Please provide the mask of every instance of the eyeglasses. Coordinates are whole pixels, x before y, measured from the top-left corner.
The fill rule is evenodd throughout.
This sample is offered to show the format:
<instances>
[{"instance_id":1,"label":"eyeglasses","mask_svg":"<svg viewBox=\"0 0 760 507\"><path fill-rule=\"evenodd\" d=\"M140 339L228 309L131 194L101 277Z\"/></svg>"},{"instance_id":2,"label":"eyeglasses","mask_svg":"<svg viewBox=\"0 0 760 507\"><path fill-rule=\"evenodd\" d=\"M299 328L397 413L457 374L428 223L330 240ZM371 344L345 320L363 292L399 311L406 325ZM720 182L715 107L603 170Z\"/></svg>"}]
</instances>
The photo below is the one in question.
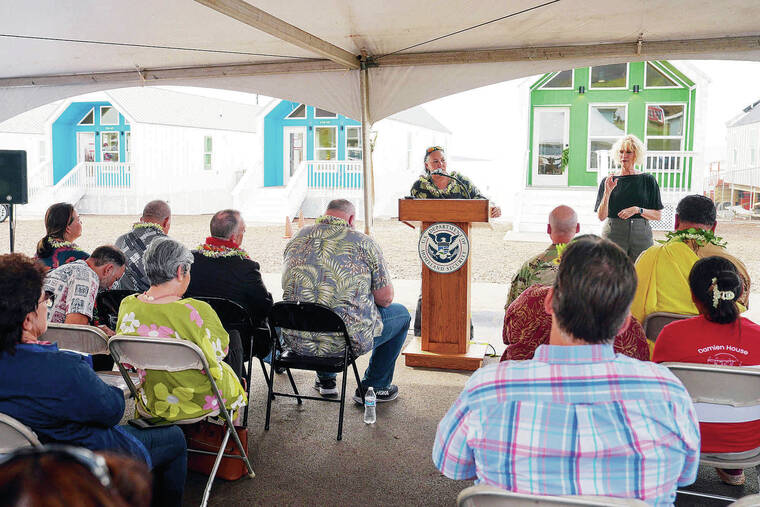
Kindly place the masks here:
<instances>
[{"instance_id":1,"label":"eyeglasses","mask_svg":"<svg viewBox=\"0 0 760 507\"><path fill-rule=\"evenodd\" d=\"M18 449L11 453L4 456L0 457L0 467L21 458L32 457L37 460L44 456L54 456L59 459L79 464L85 467L100 483L103 487L108 488L111 484L110 474L105 459L101 456L92 452L91 450L83 448L57 444L51 444L40 447L26 447Z\"/></svg>"},{"instance_id":2,"label":"eyeglasses","mask_svg":"<svg viewBox=\"0 0 760 507\"><path fill-rule=\"evenodd\" d=\"M55 299L55 295L53 292L49 291L45 291L43 295L43 300L40 302L45 302L47 308L52 308L54 305Z\"/></svg>"}]
</instances>

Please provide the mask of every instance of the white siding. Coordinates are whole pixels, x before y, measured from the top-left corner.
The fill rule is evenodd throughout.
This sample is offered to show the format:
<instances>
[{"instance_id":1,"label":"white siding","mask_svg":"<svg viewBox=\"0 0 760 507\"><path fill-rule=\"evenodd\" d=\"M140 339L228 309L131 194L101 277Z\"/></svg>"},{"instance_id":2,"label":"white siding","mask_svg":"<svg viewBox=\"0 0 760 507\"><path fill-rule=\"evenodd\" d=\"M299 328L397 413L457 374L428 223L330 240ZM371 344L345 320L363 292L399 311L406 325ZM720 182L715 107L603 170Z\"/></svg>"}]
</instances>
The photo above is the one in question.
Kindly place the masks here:
<instances>
[{"instance_id":1,"label":"white siding","mask_svg":"<svg viewBox=\"0 0 760 507\"><path fill-rule=\"evenodd\" d=\"M25 150L27 153L27 174L31 175L35 173L37 169L41 164L42 156L46 160L50 160L50 144L45 135L41 134L19 133L0 133L0 149L5 150ZM40 150L42 141L44 144L44 154Z\"/></svg>"},{"instance_id":2,"label":"white siding","mask_svg":"<svg viewBox=\"0 0 760 507\"><path fill-rule=\"evenodd\" d=\"M760 167L758 150L760 147L760 124L749 124L733 127L729 127L727 131L727 170L739 170ZM751 159L753 149L755 154L754 164Z\"/></svg>"}]
</instances>

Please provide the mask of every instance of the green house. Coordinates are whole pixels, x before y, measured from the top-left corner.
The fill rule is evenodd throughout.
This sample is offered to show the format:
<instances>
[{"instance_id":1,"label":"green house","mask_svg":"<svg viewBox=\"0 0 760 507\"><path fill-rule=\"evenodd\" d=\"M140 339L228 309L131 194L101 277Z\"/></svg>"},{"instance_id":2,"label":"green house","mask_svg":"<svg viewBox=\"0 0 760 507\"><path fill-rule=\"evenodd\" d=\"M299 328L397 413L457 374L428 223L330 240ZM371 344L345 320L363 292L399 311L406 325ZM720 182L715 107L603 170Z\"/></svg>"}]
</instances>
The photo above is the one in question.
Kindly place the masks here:
<instances>
[{"instance_id":1,"label":"green house","mask_svg":"<svg viewBox=\"0 0 760 507\"><path fill-rule=\"evenodd\" d=\"M637 169L653 173L660 184L665 209L663 220L654 227L667 229L672 226L674 204L686 193L697 191L696 186L701 184L701 164L696 147L701 144L697 111L702 107L700 91L708 81L696 68L664 61L650 61L613 64L553 72L543 75L529 86L529 124L524 195L517 211L517 227L523 230L545 230L546 215L552 206L560 202L573 206L582 218L582 228L589 232L596 232L600 225L593 211L597 185L615 165L609 151L616 140L625 134L634 134L644 142L647 148L646 162Z\"/></svg>"}]
</instances>

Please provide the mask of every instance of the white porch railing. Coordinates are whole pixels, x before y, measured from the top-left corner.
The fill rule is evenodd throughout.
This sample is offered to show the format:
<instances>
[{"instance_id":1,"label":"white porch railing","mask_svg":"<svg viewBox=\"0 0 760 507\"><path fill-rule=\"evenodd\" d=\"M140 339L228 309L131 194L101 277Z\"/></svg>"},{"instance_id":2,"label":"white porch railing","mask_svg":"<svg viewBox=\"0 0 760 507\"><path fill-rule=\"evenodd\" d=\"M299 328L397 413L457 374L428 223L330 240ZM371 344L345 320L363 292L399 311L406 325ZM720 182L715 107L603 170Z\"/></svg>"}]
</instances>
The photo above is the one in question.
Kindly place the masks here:
<instances>
[{"instance_id":1,"label":"white porch railing","mask_svg":"<svg viewBox=\"0 0 760 507\"><path fill-rule=\"evenodd\" d=\"M647 153L643 171L654 175L658 182L662 193L680 194L691 191L696 183L692 179L697 153L692 151L651 151ZM613 160L609 151L597 151L598 183L615 167Z\"/></svg>"},{"instance_id":2,"label":"white porch railing","mask_svg":"<svg viewBox=\"0 0 760 507\"><path fill-rule=\"evenodd\" d=\"M89 193L105 193L111 190L116 190L123 192L131 190L134 186L132 163L110 162L81 162L76 166L62 179L55 185L55 189L72 188L77 188Z\"/></svg>"},{"instance_id":3,"label":"white porch railing","mask_svg":"<svg viewBox=\"0 0 760 507\"><path fill-rule=\"evenodd\" d=\"M47 188L53 187L52 160L46 160L31 171L30 171L28 179L28 193L29 201L33 202L37 196Z\"/></svg>"},{"instance_id":4,"label":"white porch railing","mask_svg":"<svg viewBox=\"0 0 760 507\"><path fill-rule=\"evenodd\" d=\"M363 187L363 172L362 161L305 161L300 164L305 164L308 169L308 189L335 190L351 190L360 191Z\"/></svg>"}]
</instances>

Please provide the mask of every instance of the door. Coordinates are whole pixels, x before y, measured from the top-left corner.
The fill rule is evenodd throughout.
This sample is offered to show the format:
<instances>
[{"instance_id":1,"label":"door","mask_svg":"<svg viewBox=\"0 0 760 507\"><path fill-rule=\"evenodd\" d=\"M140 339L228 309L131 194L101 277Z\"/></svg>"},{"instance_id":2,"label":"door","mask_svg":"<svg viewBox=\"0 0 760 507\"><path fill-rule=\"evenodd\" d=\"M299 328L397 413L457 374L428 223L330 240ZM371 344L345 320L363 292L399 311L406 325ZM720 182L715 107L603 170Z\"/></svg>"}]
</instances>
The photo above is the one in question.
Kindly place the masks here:
<instances>
[{"instance_id":1,"label":"door","mask_svg":"<svg viewBox=\"0 0 760 507\"><path fill-rule=\"evenodd\" d=\"M287 185L290 177L294 175L300 164L305 158L306 142L306 127L286 127L283 129L284 145L283 170L283 185Z\"/></svg>"},{"instance_id":2,"label":"door","mask_svg":"<svg viewBox=\"0 0 760 507\"><path fill-rule=\"evenodd\" d=\"M77 163L86 162L95 162L95 132L77 132Z\"/></svg>"},{"instance_id":3,"label":"door","mask_svg":"<svg viewBox=\"0 0 760 507\"><path fill-rule=\"evenodd\" d=\"M535 107L534 112L533 152L532 169L532 186L568 186L568 167L562 167L562 153L569 145L569 107Z\"/></svg>"}]
</instances>

